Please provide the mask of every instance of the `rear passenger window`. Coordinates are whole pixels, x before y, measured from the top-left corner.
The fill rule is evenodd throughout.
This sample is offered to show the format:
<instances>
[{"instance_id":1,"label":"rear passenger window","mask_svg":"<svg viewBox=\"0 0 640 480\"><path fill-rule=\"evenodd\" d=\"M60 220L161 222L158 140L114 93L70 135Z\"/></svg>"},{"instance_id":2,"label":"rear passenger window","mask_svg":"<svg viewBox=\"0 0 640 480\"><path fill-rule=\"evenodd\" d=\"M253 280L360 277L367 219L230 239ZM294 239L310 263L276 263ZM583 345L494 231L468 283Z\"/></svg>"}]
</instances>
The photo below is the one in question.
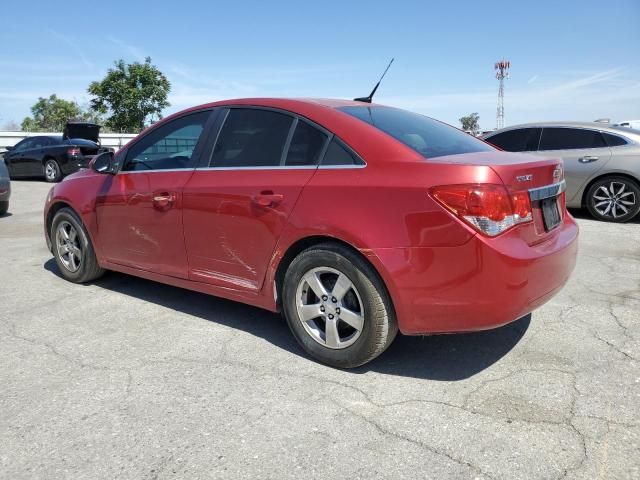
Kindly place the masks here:
<instances>
[{"instance_id":1,"label":"rear passenger window","mask_svg":"<svg viewBox=\"0 0 640 480\"><path fill-rule=\"evenodd\" d=\"M607 144L610 147L626 145L627 141L623 138L616 135L613 135L608 133L602 132L603 137L604 137Z\"/></svg>"},{"instance_id":2,"label":"rear passenger window","mask_svg":"<svg viewBox=\"0 0 640 480\"><path fill-rule=\"evenodd\" d=\"M334 137L330 143L320 165L331 165L335 166L340 165L364 165L364 162L339 141Z\"/></svg>"},{"instance_id":3,"label":"rear passenger window","mask_svg":"<svg viewBox=\"0 0 640 480\"><path fill-rule=\"evenodd\" d=\"M562 128L543 128L539 150L556 150L577 149L600 148L606 146L604 139L599 131L584 129Z\"/></svg>"},{"instance_id":4,"label":"rear passenger window","mask_svg":"<svg viewBox=\"0 0 640 480\"><path fill-rule=\"evenodd\" d=\"M210 165L214 167L251 167L278 166L282 163L284 149L293 120L292 116L267 110L234 108L230 110L218 137L212 156Z\"/></svg>"},{"instance_id":5,"label":"rear passenger window","mask_svg":"<svg viewBox=\"0 0 640 480\"><path fill-rule=\"evenodd\" d=\"M539 143L541 128L523 128L506 131L487 138L486 141L506 151L513 152L536 151L538 148L538 141Z\"/></svg>"},{"instance_id":6,"label":"rear passenger window","mask_svg":"<svg viewBox=\"0 0 640 480\"><path fill-rule=\"evenodd\" d=\"M289 147L285 163L286 166L298 166L317 165L323 148L328 137L321 131L303 121L298 121L296 128Z\"/></svg>"}]
</instances>

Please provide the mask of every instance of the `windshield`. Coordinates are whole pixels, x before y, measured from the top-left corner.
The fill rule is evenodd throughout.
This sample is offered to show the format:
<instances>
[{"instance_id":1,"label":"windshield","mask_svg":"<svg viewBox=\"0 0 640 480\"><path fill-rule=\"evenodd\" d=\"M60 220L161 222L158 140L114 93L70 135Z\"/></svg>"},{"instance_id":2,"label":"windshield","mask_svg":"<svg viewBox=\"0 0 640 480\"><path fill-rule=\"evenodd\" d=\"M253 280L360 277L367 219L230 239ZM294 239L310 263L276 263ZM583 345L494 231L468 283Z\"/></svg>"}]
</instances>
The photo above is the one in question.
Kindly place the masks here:
<instances>
[{"instance_id":1,"label":"windshield","mask_svg":"<svg viewBox=\"0 0 640 480\"><path fill-rule=\"evenodd\" d=\"M425 116L395 108L383 106L351 106L338 108L342 111L372 125L403 143L427 158L468 153L494 151L493 147L455 128Z\"/></svg>"}]
</instances>

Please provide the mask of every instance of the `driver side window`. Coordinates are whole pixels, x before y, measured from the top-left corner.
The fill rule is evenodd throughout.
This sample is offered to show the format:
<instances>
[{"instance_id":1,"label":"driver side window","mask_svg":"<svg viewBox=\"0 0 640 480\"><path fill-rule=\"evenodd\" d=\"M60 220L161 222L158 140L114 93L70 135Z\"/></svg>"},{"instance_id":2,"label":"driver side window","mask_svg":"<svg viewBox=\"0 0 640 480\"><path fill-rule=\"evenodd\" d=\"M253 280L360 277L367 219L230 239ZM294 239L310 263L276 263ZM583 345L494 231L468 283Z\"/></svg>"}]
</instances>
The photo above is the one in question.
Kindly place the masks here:
<instances>
[{"instance_id":1,"label":"driver side window","mask_svg":"<svg viewBox=\"0 0 640 480\"><path fill-rule=\"evenodd\" d=\"M28 138L17 144L14 149L15 152L25 151L26 150L32 148L33 140L32 138Z\"/></svg>"},{"instance_id":2,"label":"driver side window","mask_svg":"<svg viewBox=\"0 0 640 480\"><path fill-rule=\"evenodd\" d=\"M139 171L195 168L198 159L194 157L194 151L204 129L206 123L211 113L209 110L184 116L159 127L145 136L128 150L122 171Z\"/></svg>"}]
</instances>

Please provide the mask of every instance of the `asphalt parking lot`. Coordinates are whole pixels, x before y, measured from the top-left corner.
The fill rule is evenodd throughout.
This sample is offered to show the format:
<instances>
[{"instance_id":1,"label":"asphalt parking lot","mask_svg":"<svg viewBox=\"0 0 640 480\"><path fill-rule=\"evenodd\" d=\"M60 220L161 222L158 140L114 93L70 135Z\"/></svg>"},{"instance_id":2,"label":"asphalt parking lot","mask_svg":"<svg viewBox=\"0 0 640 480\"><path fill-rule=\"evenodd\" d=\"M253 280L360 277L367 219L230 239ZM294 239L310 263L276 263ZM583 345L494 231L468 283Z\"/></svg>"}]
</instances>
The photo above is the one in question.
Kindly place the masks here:
<instances>
[{"instance_id":1,"label":"asphalt parking lot","mask_svg":"<svg viewBox=\"0 0 640 480\"><path fill-rule=\"evenodd\" d=\"M60 278L42 235L42 208L49 185L39 181L14 181L10 214L0 219L0 389L0 479L319 478L528 478L640 478L640 220L624 225L599 223L580 213L581 238L578 265L570 282L558 296L528 317L496 330L475 334L427 337L398 337L390 349L371 364L353 371L339 371L316 363L305 357L279 316L247 306L112 272L91 285L74 285Z\"/></svg>"}]
</instances>

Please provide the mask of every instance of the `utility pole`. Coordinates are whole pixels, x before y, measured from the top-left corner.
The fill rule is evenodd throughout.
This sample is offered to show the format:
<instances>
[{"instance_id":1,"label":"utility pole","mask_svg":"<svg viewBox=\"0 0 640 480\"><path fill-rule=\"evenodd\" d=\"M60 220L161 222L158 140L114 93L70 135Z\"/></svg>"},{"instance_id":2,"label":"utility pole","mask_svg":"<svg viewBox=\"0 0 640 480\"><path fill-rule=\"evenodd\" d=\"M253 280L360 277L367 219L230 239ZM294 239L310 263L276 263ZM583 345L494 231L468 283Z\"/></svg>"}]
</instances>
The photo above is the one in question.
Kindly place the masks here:
<instances>
[{"instance_id":1,"label":"utility pole","mask_svg":"<svg viewBox=\"0 0 640 480\"><path fill-rule=\"evenodd\" d=\"M495 63L494 68L496 71L496 77L499 81L498 99L496 121L496 129L500 129L504 127L504 80L509 78L509 70L512 64L507 60L502 60Z\"/></svg>"}]
</instances>

